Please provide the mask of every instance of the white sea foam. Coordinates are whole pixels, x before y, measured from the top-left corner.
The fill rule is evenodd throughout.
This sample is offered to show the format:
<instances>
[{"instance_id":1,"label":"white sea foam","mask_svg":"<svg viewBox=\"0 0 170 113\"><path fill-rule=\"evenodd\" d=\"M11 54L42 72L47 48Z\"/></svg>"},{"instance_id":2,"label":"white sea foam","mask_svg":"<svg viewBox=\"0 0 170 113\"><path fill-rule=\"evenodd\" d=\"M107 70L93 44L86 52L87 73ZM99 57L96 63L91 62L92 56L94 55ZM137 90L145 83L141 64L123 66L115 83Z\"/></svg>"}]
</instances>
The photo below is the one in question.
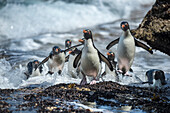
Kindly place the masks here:
<instances>
[{"instance_id":1,"label":"white sea foam","mask_svg":"<svg viewBox=\"0 0 170 113\"><path fill-rule=\"evenodd\" d=\"M138 1L134 0L128 1L130 0L113 0L115 1L109 0L100 0L100 1L100 3L87 4L83 4L67 3L59 1L52 3L41 2L37 4L28 5L16 4L8 4L3 8L0 11L0 35L5 36L8 38L16 38L27 37L35 35L42 33L51 32L63 32L72 30L78 28L84 27L88 27L99 24L107 22L113 21L120 18L129 18L130 14L132 10L136 10L141 8L140 4L149 4L154 2L156 0L140 0ZM95 1L95 2L99 2L99 1Z\"/></svg>"}]
</instances>

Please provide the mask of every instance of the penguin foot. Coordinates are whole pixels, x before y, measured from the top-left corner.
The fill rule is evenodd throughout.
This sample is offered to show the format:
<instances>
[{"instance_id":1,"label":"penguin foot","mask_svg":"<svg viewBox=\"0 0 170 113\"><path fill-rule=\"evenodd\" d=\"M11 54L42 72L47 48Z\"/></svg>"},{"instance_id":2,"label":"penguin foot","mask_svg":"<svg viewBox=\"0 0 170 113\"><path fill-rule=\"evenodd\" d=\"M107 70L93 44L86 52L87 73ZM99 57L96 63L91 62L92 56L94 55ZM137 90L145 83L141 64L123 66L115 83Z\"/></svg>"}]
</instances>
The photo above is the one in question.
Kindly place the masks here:
<instances>
[{"instance_id":1,"label":"penguin foot","mask_svg":"<svg viewBox=\"0 0 170 113\"><path fill-rule=\"evenodd\" d=\"M45 75L50 74L51 75L55 73L51 71L47 71L49 72Z\"/></svg>"},{"instance_id":2,"label":"penguin foot","mask_svg":"<svg viewBox=\"0 0 170 113\"><path fill-rule=\"evenodd\" d=\"M131 77L133 76L127 73L129 72L127 72L123 75Z\"/></svg>"},{"instance_id":3,"label":"penguin foot","mask_svg":"<svg viewBox=\"0 0 170 113\"><path fill-rule=\"evenodd\" d=\"M124 72L121 70L117 70L117 72L122 74Z\"/></svg>"},{"instance_id":4,"label":"penguin foot","mask_svg":"<svg viewBox=\"0 0 170 113\"><path fill-rule=\"evenodd\" d=\"M62 71L60 69L58 72L59 76L60 75Z\"/></svg>"},{"instance_id":5,"label":"penguin foot","mask_svg":"<svg viewBox=\"0 0 170 113\"><path fill-rule=\"evenodd\" d=\"M92 80L90 83L90 85L96 84L96 80Z\"/></svg>"}]
</instances>

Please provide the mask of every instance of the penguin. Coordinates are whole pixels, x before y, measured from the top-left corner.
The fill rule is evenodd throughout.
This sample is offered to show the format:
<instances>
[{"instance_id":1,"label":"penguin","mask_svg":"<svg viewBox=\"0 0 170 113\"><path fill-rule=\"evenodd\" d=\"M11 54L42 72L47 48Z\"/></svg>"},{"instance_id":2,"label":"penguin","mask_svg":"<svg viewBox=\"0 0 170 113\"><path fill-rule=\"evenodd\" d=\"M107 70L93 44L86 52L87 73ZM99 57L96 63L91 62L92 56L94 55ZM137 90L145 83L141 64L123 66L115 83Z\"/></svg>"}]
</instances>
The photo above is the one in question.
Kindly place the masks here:
<instances>
[{"instance_id":1,"label":"penguin","mask_svg":"<svg viewBox=\"0 0 170 113\"><path fill-rule=\"evenodd\" d=\"M152 84L153 89L154 88L158 87L156 88L161 88L162 86L167 84L166 80L165 79L165 75L163 71L158 69L150 69L152 70L148 70L145 75L147 79L147 82L143 82L143 84L148 83L150 86Z\"/></svg>"},{"instance_id":2,"label":"penguin","mask_svg":"<svg viewBox=\"0 0 170 113\"><path fill-rule=\"evenodd\" d=\"M73 63L75 58L80 52L80 50L76 48L72 49L70 52L69 50L69 55L68 68L68 72L73 78L77 78L79 74L79 67L75 68L73 67Z\"/></svg>"},{"instance_id":3,"label":"penguin","mask_svg":"<svg viewBox=\"0 0 170 113\"><path fill-rule=\"evenodd\" d=\"M35 68L37 68L39 63L39 61L37 60L33 60L35 61L30 61L27 65L27 70L24 74L27 76L27 80L29 77L38 76L40 76L42 74L43 70L42 64L40 67L39 65L39 67L36 71Z\"/></svg>"},{"instance_id":4,"label":"penguin","mask_svg":"<svg viewBox=\"0 0 170 113\"><path fill-rule=\"evenodd\" d=\"M119 82L119 79L118 74L116 70L110 71L109 67L106 65L105 66L105 71L102 73L101 78L105 75L107 74L111 74L111 75L115 76L115 81ZM116 69L117 62L115 60L115 56L114 52L107 52L107 55L108 59L111 63L114 69L115 67Z\"/></svg>"},{"instance_id":5,"label":"penguin","mask_svg":"<svg viewBox=\"0 0 170 113\"><path fill-rule=\"evenodd\" d=\"M120 38L117 39L108 44L109 45L105 48L108 50L114 45L118 43L117 53L118 69L117 71L123 75L131 76L127 73L129 71L131 67L134 60L135 54L135 46L141 47L150 53L153 54L153 52L151 48L150 48L146 45L138 41L131 35L130 28L128 22L124 21L122 22L121 22L120 26L123 31L123 33L120 37Z\"/></svg>"},{"instance_id":6,"label":"penguin","mask_svg":"<svg viewBox=\"0 0 170 113\"><path fill-rule=\"evenodd\" d=\"M68 40L65 41L66 43L67 41L67 44L65 43L65 47L68 49L62 50L57 46L54 46L48 57L47 57L40 63L39 64L35 70L40 66L45 63L47 62L47 65L49 70L47 74L51 74L51 75L55 72L53 71L58 71L58 74L61 74L62 70L64 66L64 64L67 60L68 62L69 57L64 57L66 56L66 52L79 46L83 45L84 44L79 44L72 46L71 45L71 39L70 41ZM68 45L68 42L68 41L70 42Z\"/></svg>"},{"instance_id":7,"label":"penguin","mask_svg":"<svg viewBox=\"0 0 170 113\"><path fill-rule=\"evenodd\" d=\"M47 74L51 74L51 75L55 72L53 71L57 71L59 75L60 75L64 66L65 60L65 52L67 51L61 50L59 46L54 46L52 49L52 50L49 55L49 56L44 59L38 66L39 66L45 63L46 62L47 62L47 66L49 70Z\"/></svg>"},{"instance_id":8,"label":"penguin","mask_svg":"<svg viewBox=\"0 0 170 113\"><path fill-rule=\"evenodd\" d=\"M80 85L85 85L87 83L86 76L94 77L93 78L93 80L89 83L91 84L95 84L96 81L99 76L100 76L101 72L101 61L105 62L108 66L111 71L113 71L113 67L110 62L104 55L99 52L99 51L95 46L93 41L92 34L91 30L87 29L88 30L83 30L84 36L84 46L80 52L76 57L73 63L73 67L76 68L78 64L79 60L81 62L80 65L80 72L82 73L83 77L83 78L80 83Z\"/></svg>"},{"instance_id":9,"label":"penguin","mask_svg":"<svg viewBox=\"0 0 170 113\"><path fill-rule=\"evenodd\" d=\"M72 43L73 42L69 39L66 39L65 42L65 49L67 49L71 47Z\"/></svg>"},{"instance_id":10,"label":"penguin","mask_svg":"<svg viewBox=\"0 0 170 113\"><path fill-rule=\"evenodd\" d=\"M65 40L65 48L66 50L64 51L68 51L71 50L72 52L72 49L77 48L79 46L83 45L83 43L72 46L70 45L72 45L72 41L70 39L66 39L68 40ZM66 62L70 61L69 60L69 56L71 56L69 54L65 54L67 55L65 61Z\"/></svg>"}]
</instances>

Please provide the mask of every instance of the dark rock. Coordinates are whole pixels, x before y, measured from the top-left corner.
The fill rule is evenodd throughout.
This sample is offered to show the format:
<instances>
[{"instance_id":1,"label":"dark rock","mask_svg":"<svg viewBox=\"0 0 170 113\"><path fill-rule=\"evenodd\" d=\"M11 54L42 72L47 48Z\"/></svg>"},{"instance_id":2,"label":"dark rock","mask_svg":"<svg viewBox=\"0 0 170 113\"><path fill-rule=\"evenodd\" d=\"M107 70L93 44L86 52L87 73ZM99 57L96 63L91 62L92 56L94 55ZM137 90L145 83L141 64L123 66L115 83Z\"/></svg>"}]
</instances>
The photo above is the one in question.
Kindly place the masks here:
<instances>
[{"instance_id":1,"label":"dark rock","mask_svg":"<svg viewBox=\"0 0 170 113\"><path fill-rule=\"evenodd\" d=\"M169 89L165 89L165 91L161 92L157 91L153 91L147 88L138 87L122 85L119 84L114 82L109 81L107 82L102 82L92 85L86 85L82 86L75 84L58 84L54 86L49 87L45 89L37 88L25 88L13 90L11 89L0 89L1 94L0 107L0 112L11 112L15 111L20 112L24 112L28 111L33 112L41 112L39 113L46 112L94 112L90 109L86 109L80 106L76 106L75 104L68 103L71 102L75 102L83 104L89 106L94 107L103 106L118 107L126 105L131 106L132 106L132 109L140 109L145 111L148 112L154 111L155 112L164 112L169 111L169 109L170 103L168 98L165 97L169 95L168 90ZM12 103L16 102L16 104L12 104L10 103L12 100Z\"/></svg>"},{"instance_id":2,"label":"dark rock","mask_svg":"<svg viewBox=\"0 0 170 113\"><path fill-rule=\"evenodd\" d=\"M151 10L150 9L144 18L142 22L136 30L131 30L131 31L134 36L135 37L142 40L146 41L148 45L150 45L153 49L160 50L160 51L165 53L169 55L170 55L170 1L168 0L156 0L156 1Z\"/></svg>"}]
</instances>

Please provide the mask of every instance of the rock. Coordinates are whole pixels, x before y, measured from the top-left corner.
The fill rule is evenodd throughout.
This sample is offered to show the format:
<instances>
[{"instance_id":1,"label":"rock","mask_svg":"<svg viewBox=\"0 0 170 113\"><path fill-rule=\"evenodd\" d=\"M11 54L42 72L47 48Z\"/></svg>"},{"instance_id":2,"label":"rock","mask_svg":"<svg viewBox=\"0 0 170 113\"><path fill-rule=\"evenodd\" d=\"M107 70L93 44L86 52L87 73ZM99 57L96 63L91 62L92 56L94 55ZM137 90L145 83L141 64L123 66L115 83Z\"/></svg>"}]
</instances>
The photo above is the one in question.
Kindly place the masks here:
<instances>
[{"instance_id":1,"label":"rock","mask_svg":"<svg viewBox=\"0 0 170 113\"><path fill-rule=\"evenodd\" d=\"M169 93L167 88L164 92L154 91L154 92L148 88L139 87L131 86L121 85L115 82L107 81L104 82L102 82L92 85L88 85L82 86L75 84L59 84L43 89L32 88L12 89L0 89L0 112L24 112L30 110L28 111L47 112L94 112L92 109L83 107L72 103L72 102L80 104L80 103L90 107L95 108L99 106L109 106L119 108L122 106L121 109L126 110L140 109L146 111L146 112L150 112L154 110L156 112L165 112L170 110L169 106L170 106L169 100L167 97Z\"/></svg>"},{"instance_id":2,"label":"rock","mask_svg":"<svg viewBox=\"0 0 170 113\"><path fill-rule=\"evenodd\" d=\"M131 30L131 31L134 36L135 37L141 40L142 40L146 41L148 45L150 45L153 49L160 50L160 51L165 53L169 55L170 55L170 1L168 0L156 0L156 1L151 10L150 9L144 18L142 22L136 30Z\"/></svg>"}]
</instances>

